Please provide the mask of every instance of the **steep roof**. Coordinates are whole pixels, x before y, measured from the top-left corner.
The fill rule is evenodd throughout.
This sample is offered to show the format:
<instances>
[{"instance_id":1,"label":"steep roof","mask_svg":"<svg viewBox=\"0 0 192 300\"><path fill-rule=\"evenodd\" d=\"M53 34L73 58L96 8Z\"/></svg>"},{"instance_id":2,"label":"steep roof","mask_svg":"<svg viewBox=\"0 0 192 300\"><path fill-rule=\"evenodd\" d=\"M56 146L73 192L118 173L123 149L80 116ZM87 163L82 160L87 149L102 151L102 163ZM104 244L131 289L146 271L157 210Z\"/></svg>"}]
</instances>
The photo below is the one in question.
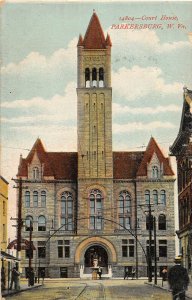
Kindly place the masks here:
<instances>
[{"instance_id":1,"label":"steep roof","mask_svg":"<svg viewBox=\"0 0 192 300\"><path fill-rule=\"evenodd\" d=\"M89 23L84 39L85 40L80 39L78 44L83 45L85 49L105 49L106 47L106 42L104 34L98 17L96 13L94 12ZM109 41L109 36L108 39Z\"/></svg>"},{"instance_id":2,"label":"steep roof","mask_svg":"<svg viewBox=\"0 0 192 300\"><path fill-rule=\"evenodd\" d=\"M54 176L55 179L61 179L76 180L77 178L77 153L75 152L46 152L46 151L40 139L38 138L33 146L26 159L21 158L17 176L23 176L27 177L28 171L28 166L32 161L35 154L36 154L39 159L40 163L43 164L44 172L44 176Z\"/></svg>"},{"instance_id":3,"label":"steep roof","mask_svg":"<svg viewBox=\"0 0 192 300\"><path fill-rule=\"evenodd\" d=\"M129 179L136 178L136 174L139 166L143 157L144 153L145 152L113 152L113 175L114 179Z\"/></svg>"},{"instance_id":4,"label":"steep roof","mask_svg":"<svg viewBox=\"0 0 192 300\"><path fill-rule=\"evenodd\" d=\"M147 165L151 160L154 153L156 153L157 156L161 164L163 164L163 169L164 175L168 175L169 176L174 175L174 173L172 169L169 164L169 159L164 156L157 143L153 137L152 136L147 147L140 165L138 169L137 176L147 176Z\"/></svg>"}]
</instances>

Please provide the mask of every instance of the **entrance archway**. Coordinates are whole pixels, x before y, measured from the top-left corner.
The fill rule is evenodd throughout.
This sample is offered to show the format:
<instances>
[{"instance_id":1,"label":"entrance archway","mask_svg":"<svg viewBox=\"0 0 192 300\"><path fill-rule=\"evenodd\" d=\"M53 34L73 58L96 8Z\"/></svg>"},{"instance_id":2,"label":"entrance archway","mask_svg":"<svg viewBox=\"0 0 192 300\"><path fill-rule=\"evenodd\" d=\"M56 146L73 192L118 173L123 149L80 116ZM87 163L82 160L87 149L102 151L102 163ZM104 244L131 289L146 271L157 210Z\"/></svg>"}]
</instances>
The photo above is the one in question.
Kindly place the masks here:
<instances>
[{"instance_id":1,"label":"entrance archway","mask_svg":"<svg viewBox=\"0 0 192 300\"><path fill-rule=\"evenodd\" d=\"M92 267L93 265L93 260L96 259L98 260L98 265L102 267L107 267L108 265L108 256L107 252L102 246L98 245L91 245L86 251L84 255L84 266L87 267Z\"/></svg>"}]
</instances>

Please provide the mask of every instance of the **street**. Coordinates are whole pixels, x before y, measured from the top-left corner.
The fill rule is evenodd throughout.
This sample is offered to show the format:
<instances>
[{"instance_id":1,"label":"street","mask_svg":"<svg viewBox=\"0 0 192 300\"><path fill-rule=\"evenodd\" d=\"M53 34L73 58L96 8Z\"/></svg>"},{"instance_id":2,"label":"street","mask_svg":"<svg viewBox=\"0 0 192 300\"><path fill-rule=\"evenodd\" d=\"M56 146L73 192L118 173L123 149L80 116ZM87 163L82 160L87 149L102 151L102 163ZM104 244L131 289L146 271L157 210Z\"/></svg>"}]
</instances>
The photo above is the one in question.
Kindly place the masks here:
<instances>
[{"instance_id":1,"label":"street","mask_svg":"<svg viewBox=\"0 0 192 300\"><path fill-rule=\"evenodd\" d=\"M171 294L168 292L155 287L150 286L144 283L147 280L124 280L120 279L116 280L104 280L98 281L67 279L54 279L50 280L46 280L44 286L31 290L20 293L11 297L6 297L7 300L11 299L18 300L73 300L91 300L95 299L99 300L122 299L131 299L140 300L138 299L147 300L151 299L158 300L171 300Z\"/></svg>"}]
</instances>

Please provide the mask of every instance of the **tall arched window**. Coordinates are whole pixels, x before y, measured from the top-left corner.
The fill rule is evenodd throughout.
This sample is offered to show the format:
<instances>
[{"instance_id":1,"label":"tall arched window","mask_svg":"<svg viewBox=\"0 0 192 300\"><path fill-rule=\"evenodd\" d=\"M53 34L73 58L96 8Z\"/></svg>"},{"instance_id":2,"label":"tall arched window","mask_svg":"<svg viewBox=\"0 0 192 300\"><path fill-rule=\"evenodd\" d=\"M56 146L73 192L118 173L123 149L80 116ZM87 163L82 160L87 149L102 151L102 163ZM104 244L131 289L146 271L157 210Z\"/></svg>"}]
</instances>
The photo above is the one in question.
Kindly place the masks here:
<instances>
[{"instance_id":1,"label":"tall arched window","mask_svg":"<svg viewBox=\"0 0 192 300\"><path fill-rule=\"evenodd\" d=\"M160 200L161 204L166 205L166 191L165 190L161 190L161 194L160 195L161 199Z\"/></svg>"},{"instance_id":2,"label":"tall arched window","mask_svg":"<svg viewBox=\"0 0 192 300\"><path fill-rule=\"evenodd\" d=\"M104 69L103 68L99 68L99 87L104 87Z\"/></svg>"},{"instance_id":3,"label":"tall arched window","mask_svg":"<svg viewBox=\"0 0 192 300\"><path fill-rule=\"evenodd\" d=\"M103 199L101 191L97 189L94 189L93 191L92 189L89 195L89 202L90 220L90 226L89 226L91 230L101 230L102 228L102 203Z\"/></svg>"},{"instance_id":4,"label":"tall arched window","mask_svg":"<svg viewBox=\"0 0 192 300\"><path fill-rule=\"evenodd\" d=\"M158 226L159 230L166 230L166 216L164 214L160 214L158 220Z\"/></svg>"},{"instance_id":5,"label":"tall arched window","mask_svg":"<svg viewBox=\"0 0 192 300\"><path fill-rule=\"evenodd\" d=\"M145 203L148 204L150 203L150 192L151 191L147 190L145 192Z\"/></svg>"},{"instance_id":6,"label":"tall arched window","mask_svg":"<svg viewBox=\"0 0 192 300\"><path fill-rule=\"evenodd\" d=\"M129 191L121 191L119 195L119 224L121 225L120 228L121 229L125 228L130 229L131 225L131 219L130 215L131 211L131 198L129 193L127 192Z\"/></svg>"},{"instance_id":7,"label":"tall arched window","mask_svg":"<svg viewBox=\"0 0 192 300\"><path fill-rule=\"evenodd\" d=\"M152 178L156 179L159 178L159 170L157 166L153 166L152 169Z\"/></svg>"},{"instance_id":8,"label":"tall arched window","mask_svg":"<svg viewBox=\"0 0 192 300\"><path fill-rule=\"evenodd\" d=\"M153 202L156 206L158 203L158 191L157 190L153 190Z\"/></svg>"},{"instance_id":9,"label":"tall arched window","mask_svg":"<svg viewBox=\"0 0 192 300\"><path fill-rule=\"evenodd\" d=\"M25 207L30 207L30 193L31 192L27 191L25 193Z\"/></svg>"},{"instance_id":10,"label":"tall arched window","mask_svg":"<svg viewBox=\"0 0 192 300\"><path fill-rule=\"evenodd\" d=\"M29 215L27 217L26 215L25 225L25 229L26 231L30 231L30 225L31 227L32 232L33 230L33 217Z\"/></svg>"},{"instance_id":11,"label":"tall arched window","mask_svg":"<svg viewBox=\"0 0 192 300\"><path fill-rule=\"evenodd\" d=\"M94 68L92 70L92 87L97 87L97 70L98 69Z\"/></svg>"},{"instance_id":12,"label":"tall arched window","mask_svg":"<svg viewBox=\"0 0 192 300\"><path fill-rule=\"evenodd\" d=\"M46 191L41 191L41 207L46 207Z\"/></svg>"},{"instance_id":13,"label":"tall arched window","mask_svg":"<svg viewBox=\"0 0 192 300\"><path fill-rule=\"evenodd\" d=\"M33 193L33 207L38 207L38 193L39 192L35 191Z\"/></svg>"},{"instance_id":14,"label":"tall arched window","mask_svg":"<svg viewBox=\"0 0 192 300\"><path fill-rule=\"evenodd\" d=\"M40 217L39 215L38 222L38 231L46 231L46 221L45 217L41 215Z\"/></svg>"},{"instance_id":15,"label":"tall arched window","mask_svg":"<svg viewBox=\"0 0 192 300\"><path fill-rule=\"evenodd\" d=\"M38 180L39 178L39 168L38 167L34 167L33 170L33 179Z\"/></svg>"},{"instance_id":16,"label":"tall arched window","mask_svg":"<svg viewBox=\"0 0 192 300\"><path fill-rule=\"evenodd\" d=\"M87 68L85 70L85 87L88 88L90 87L90 70L91 69Z\"/></svg>"},{"instance_id":17,"label":"tall arched window","mask_svg":"<svg viewBox=\"0 0 192 300\"><path fill-rule=\"evenodd\" d=\"M65 225L62 228L62 230L73 230L73 197L71 192L66 191L62 193L61 198L61 225Z\"/></svg>"}]
</instances>

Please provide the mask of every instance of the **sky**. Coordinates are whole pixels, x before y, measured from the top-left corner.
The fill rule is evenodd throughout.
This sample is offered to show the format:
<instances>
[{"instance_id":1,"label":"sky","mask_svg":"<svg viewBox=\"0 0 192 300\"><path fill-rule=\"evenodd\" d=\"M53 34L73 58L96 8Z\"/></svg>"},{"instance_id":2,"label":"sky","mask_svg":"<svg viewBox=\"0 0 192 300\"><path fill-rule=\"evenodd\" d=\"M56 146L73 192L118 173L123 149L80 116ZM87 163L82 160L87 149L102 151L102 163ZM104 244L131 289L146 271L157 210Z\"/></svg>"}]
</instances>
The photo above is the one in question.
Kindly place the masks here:
<instances>
[{"instance_id":1,"label":"sky","mask_svg":"<svg viewBox=\"0 0 192 300\"><path fill-rule=\"evenodd\" d=\"M10 216L15 216L15 192L13 188L14 182L10 179L16 176L20 155L27 156L36 139L40 137L47 151L77 151L77 99L76 95L77 79L77 41L80 33L84 36L94 8L98 16L105 34L110 33L112 45L113 130L113 151L145 150L151 136L155 138L161 147L167 152L177 135L180 123L183 100L183 86L192 89L191 75L192 65L192 44L189 38L192 28L191 12L192 8L192 2L92 2L64 2L60 1L53 3L49 1L21 3L11 0L1 5L1 83L1 175L9 181L10 195ZM141 27L150 26L145 29L133 29L133 23ZM125 24L129 24L127 29L121 29Z\"/></svg>"}]
</instances>

